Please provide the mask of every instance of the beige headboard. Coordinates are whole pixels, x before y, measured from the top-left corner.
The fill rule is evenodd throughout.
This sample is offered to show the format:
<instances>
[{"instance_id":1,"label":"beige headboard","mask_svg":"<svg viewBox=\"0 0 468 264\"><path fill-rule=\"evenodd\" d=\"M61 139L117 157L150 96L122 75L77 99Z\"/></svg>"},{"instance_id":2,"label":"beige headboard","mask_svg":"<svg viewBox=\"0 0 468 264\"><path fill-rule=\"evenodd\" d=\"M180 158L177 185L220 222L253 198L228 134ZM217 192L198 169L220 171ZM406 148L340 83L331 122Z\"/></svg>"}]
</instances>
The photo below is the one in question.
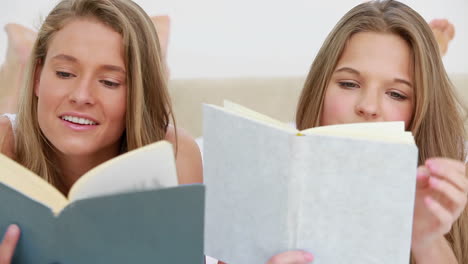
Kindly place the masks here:
<instances>
[{"instance_id":1,"label":"beige headboard","mask_svg":"<svg viewBox=\"0 0 468 264\"><path fill-rule=\"evenodd\" d=\"M274 77L270 78L266 77L256 78L250 78L206 79L170 80L169 89L172 99L175 117L178 126L186 130L194 137L198 137L202 135L202 104L205 103L221 105L224 99L238 103L285 122L290 122L294 120L294 115L296 106L305 78L306 77ZM468 74L452 74L451 79L459 94L463 101L468 102Z\"/></svg>"}]
</instances>

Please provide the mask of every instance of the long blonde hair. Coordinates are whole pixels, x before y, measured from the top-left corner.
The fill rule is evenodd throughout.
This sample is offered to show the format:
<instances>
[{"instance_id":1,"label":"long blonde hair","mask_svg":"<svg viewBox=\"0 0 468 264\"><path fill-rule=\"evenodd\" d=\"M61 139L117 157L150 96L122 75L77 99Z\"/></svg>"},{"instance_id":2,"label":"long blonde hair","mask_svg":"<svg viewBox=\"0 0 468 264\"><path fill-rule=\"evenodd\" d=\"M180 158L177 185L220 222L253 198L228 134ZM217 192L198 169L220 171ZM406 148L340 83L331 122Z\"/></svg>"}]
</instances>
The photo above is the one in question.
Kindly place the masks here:
<instances>
[{"instance_id":1,"label":"long blonde hair","mask_svg":"<svg viewBox=\"0 0 468 264\"><path fill-rule=\"evenodd\" d=\"M419 163L422 164L427 158L439 156L465 161L464 144L464 129L462 115L462 105L455 95L453 87L444 68L436 41L426 21L416 12L405 4L391 0L367 2L359 5L350 10L337 24L326 39L312 65L301 94L296 113L296 122L298 129L305 129L319 125L326 89L333 73L350 37L359 32L371 32L396 34L407 42L412 51L414 70L415 108L412 121L409 127L413 134L419 149ZM450 233L446 236L452 247L459 263L468 263L468 217L466 209L454 224Z\"/></svg>"},{"instance_id":2,"label":"long blonde hair","mask_svg":"<svg viewBox=\"0 0 468 264\"><path fill-rule=\"evenodd\" d=\"M61 178L61 173L54 163L56 159L56 150L40 129L38 123L37 110L38 100L33 91L36 69L45 61L50 43L56 33L74 19L87 18L96 20L106 25L121 34L123 40L124 54L124 59L127 70L127 77L126 128L121 140L121 153L125 152L165 138L166 133L170 120L174 121L168 92L164 65L155 28L150 18L138 5L131 1L125 0L63 0L56 6L46 18L38 33L27 69L25 83L20 98L15 144L17 161L42 177L63 191L64 187Z\"/></svg>"}]
</instances>

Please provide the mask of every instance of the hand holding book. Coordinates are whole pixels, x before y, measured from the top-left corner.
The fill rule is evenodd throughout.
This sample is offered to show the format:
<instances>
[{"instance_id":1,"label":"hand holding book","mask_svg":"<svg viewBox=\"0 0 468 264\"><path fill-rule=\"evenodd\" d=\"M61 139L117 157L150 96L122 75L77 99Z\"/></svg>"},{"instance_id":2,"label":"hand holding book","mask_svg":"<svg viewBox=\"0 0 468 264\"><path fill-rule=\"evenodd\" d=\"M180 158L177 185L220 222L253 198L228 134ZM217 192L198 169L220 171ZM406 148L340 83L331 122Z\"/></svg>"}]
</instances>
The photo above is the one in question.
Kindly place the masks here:
<instances>
[{"instance_id":1,"label":"hand holding book","mask_svg":"<svg viewBox=\"0 0 468 264\"><path fill-rule=\"evenodd\" d=\"M0 155L0 217L0 233L8 229L0 248L0 263L48 263L56 262L89 263L146 263L152 261L167 263L203 262L203 234L204 188L201 184L177 186L177 177L173 149L171 143L160 141L128 152L101 164L82 176L72 188L67 198L51 185L30 171L5 156ZM13 222L21 228L21 238L18 242L18 233L11 229ZM177 250L182 250L185 254L180 254Z\"/></svg>"},{"instance_id":2,"label":"hand holding book","mask_svg":"<svg viewBox=\"0 0 468 264\"><path fill-rule=\"evenodd\" d=\"M468 182L464 176L466 172L466 167L462 162L448 159L438 158L432 158L418 168L416 196L413 222L412 243L412 253L419 259L427 259L431 262L438 260L438 256L433 256L427 252L434 252L434 248L441 247L446 251L450 249L447 241L442 237L449 232L453 224L454 219L457 219L463 210L467 197ZM310 254L302 251L288 251L274 256L270 258L267 264L283 264L296 263L305 264L310 262Z\"/></svg>"},{"instance_id":3,"label":"hand holding book","mask_svg":"<svg viewBox=\"0 0 468 264\"><path fill-rule=\"evenodd\" d=\"M261 114L232 103L225 103L224 108L208 105L204 107L204 139L205 181L207 188L206 235L205 245L206 254L229 263L263 263L270 258L270 264L298 260L308 262L300 252L287 252L271 258L276 253L297 249L302 249L312 253L317 263L345 263L352 259L356 264L384 262L390 258L396 263L408 263L417 167L417 150L411 133L405 131L403 122L360 123L318 127L307 130L299 131Z\"/></svg>"},{"instance_id":4,"label":"hand holding book","mask_svg":"<svg viewBox=\"0 0 468 264\"><path fill-rule=\"evenodd\" d=\"M314 256L311 254L305 251L299 250L295 250L293 251L289 251L278 254L270 258L266 263L267 264L306 264L310 263L314 260ZM228 264L226 263L218 260L217 264Z\"/></svg>"},{"instance_id":5,"label":"hand holding book","mask_svg":"<svg viewBox=\"0 0 468 264\"><path fill-rule=\"evenodd\" d=\"M267 263L265 264L304 264L311 263L314 259L313 255L307 252L299 250L295 250L297 251L289 251L276 255L269 259Z\"/></svg>"},{"instance_id":6,"label":"hand holding book","mask_svg":"<svg viewBox=\"0 0 468 264\"><path fill-rule=\"evenodd\" d=\"M412 245L412 250L415 255L419 252L428 252L428 250L438 239L449 232L454 222L461 214L466 204L468 189L468 181L465 176L466 170L463 162L445 158L433 158L426 160L424 165L419 166L418 170L414 217L413 222Z\"/></svg>"}]
</instances>

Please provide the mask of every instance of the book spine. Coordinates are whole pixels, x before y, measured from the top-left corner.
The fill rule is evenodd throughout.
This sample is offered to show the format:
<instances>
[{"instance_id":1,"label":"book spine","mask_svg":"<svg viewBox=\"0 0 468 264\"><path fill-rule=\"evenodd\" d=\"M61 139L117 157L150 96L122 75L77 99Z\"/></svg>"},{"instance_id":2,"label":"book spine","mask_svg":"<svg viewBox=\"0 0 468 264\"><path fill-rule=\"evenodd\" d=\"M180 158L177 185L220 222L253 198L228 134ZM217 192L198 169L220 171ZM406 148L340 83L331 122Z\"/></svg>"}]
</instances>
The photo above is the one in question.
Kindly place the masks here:
<instances>
[{"instance_id":1,"label":"book spine","mask_svg":"<svg viewBox=\"0 0 468 264\"><path fill-rule=\"evenodd\" d=\"M298 238L300 229L299 224L300 215L301 211L301 202L303 194L304 186L304 180L302 177L303 173L300 173L300 167L296 161L300 158L300 154L297 150L296 144L296 140L297 136L293 135L290 138L290 160L289 164L290 168L290 176L288 184L288 210L287 214L288 220L287 219L289 233L288 235L289 237L288 241L289 249L297 249L298 245Z\"/></svg>"}]
</instances>

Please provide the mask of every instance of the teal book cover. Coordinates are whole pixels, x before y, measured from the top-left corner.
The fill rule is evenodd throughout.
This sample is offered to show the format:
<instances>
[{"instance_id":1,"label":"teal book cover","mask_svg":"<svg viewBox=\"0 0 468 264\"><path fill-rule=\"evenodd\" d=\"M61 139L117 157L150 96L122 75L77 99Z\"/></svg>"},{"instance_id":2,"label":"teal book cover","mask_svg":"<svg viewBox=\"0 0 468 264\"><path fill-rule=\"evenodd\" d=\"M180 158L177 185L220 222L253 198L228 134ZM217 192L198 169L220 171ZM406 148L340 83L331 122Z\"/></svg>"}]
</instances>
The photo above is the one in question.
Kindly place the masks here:
<instances>
[{"instance_id":1,"label":"teal book cover","mask_svg":"<svg viewBox=\"0 0 468 264\"><path fill-rule=\"evenodd\" d=\"M185 185L174 187L109 195L73 201L56 215L49 207L31 199L6 185L0 183L0 230L3 234L10 223L18 224L21 229L21 234L12 263L61 263L65 264L96 263L126 264L131 263L169 263L173 264L204 263L203 251L205 188L202 184Z\"/></svg>"}]
</instances>

